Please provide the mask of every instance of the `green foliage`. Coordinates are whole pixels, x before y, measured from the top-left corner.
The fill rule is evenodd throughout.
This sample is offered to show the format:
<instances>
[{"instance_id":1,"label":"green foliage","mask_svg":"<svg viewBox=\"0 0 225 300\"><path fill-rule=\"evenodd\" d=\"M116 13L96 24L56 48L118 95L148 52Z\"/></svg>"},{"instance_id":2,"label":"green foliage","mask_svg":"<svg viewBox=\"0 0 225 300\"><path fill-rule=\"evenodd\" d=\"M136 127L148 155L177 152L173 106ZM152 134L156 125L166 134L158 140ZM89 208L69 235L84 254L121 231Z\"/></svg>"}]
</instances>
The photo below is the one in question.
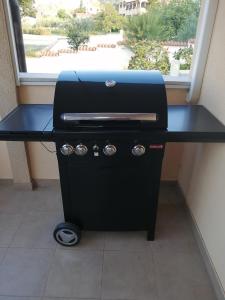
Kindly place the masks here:
<instances>
[{"instance_id":1,"label":"green foliage","mask_svg":"<svg viewBox=\"0 0 225 300\"><path fill-rule=\"evenodd\" d=\"M68 18L70 18L69 14L67 13L65 9L59 9L57 12L57 17L64 20Z\"/></svg>"},{"instance_id":2,"label":"green foliage","mask_svg":"<svg viewBox=\"0 0 225 300\"><path fill-rule=\"evenodd\" d=\"M18 0L18 1L21 11L22 16L24 16L35 17L37 12L34 7L34 1L32 0Z\"/></svg>"},{"instance_id":3,"label":"green foliage","mask_svg":"<svg viewBox=\"0 0 225 300\"><path fill-rule=\"evenodd\" d=\"M181 64L180 69L183 70L190 70L192 61L193 52L193 48L191 47L187 47L185 48L181 48L176 52L174 54L174 58L181 61Z\"/></svg>"},{"instance_id":4,"label":"green foliage","mask_svg":"<svg viewBox=\"0 0 225 300\"><path fill-rule=\"evenodd\" d=\"M95 20L96 31L101 32L105 32L105 33L118 31L121 29L122 29L124 22L124 17L119 15L118 11L117 11L111 3L107 3L103 5L102 11L98 14L96 15Z\"/></svg>"},{"instance_id":5,"label":"green foliage","mask_svg":"<svg viewBox=\"0 0 225 300\"><path fill-rule=\"evenodd\" d=\"M128 23L124 27L125 32L128 39L137 40L135 41L147 39L148 40L165 41L169 40L184 41L195 37L198 18L200 7L200 0L172 0L167 3L163 4L157 3L157 1L151 4L146 14L141 15L137 16L133 16L128 19Z\"/></svg>"},{"instance_id":6,"label":"green foliage","mask_svg":"<svg viewBox=\"0 0 225 300\"><path fill-rule=\"evenodd\" d=\"M200 4L199 0L171 0L167 5L163 5L161 9L161 16L162 36L163 40L183 40L180 32L183 31L184 27L192 21L195 26L190 35L186 35L185 38L187 40L195 37L196 29L197 22L200 8ZM195 21L193 22L193 18Z\"/></svg>"},{"instance_id":7,"label":"green foliage","mask_svg":"<svg viewBox=\"0 0 225 300\"><path fill-rule=\"evenodd\" d=\"M36 26L37 27L42 27L47 29L50 33L50 34L54 34L65 35L66 27L69 22L71 22L71 17L64 19L57 17L43 17L39 19L38 20ZM25 27L23 23L23 32Z\"/></svg>"},{"instance_id":8,"label":"green foliage","mask_svg":"<svg viewBox=\"0 0 225 300\"><path fill-rule=\"evenodd\" d=\"M160 40L161 38L161 32L160 19L159 15L160 11L155 8L150 9L146 14L129 17L128 16L127 22L124 27L125 32L128 39L131 40L137 40L135 41L144 40Z\"/></svg>"},{"instance_id":9,"label":"green foliage","mask_svg":"<svg viewBox=\"0 0 225 300\"><path fill-rule=\"evenodd\" d=\"M196 31L198 19L196 16L192 15L191 16L186 19L186 20L182 25L179 30L177 34L177 40L182 41L186 41L190 39L195 37L196 33Z\"/></svg>"},{"instance_id":10,"label":"green foliage","mask_svg":"<svg viewBox=\"0 0 225 300\"><path fill-rule=\"evenodd\" d=\"M76 16L77 13L85 13L86 11L87 10L83 7L78 7L80 8L76 8L73 12L73 16Z\"/></svg>"},{"instance_id":11,"label":"green foliage","mask_svg":"<svg viewBox=\"0 0 225 300\"><path fill-rule=\"evenodd\" d=\"M25 34L42 35L49 35L51 34L51 30L47 29L49 28L38 26L31 26L23 25L23 33Z\"/></svg>"},{"instance_id":12,"label":"green foliage","mask_svg":"<svg viewBox=\"0 0 225 300\"><path fill-rule=\"evenodd\" d=\"M79 46L86 43L89 40L90 24L87 20L81 20L79 21L75 20L69 25L68 26L66 32L67 33L68 41L69 44L71 49L78 51Z\"/></svg>"},{"instance_id":13,"label":"green foliage","mask_svg":"<svg viewBox=\"0 0 225 300\"><path fill-rule=\"evenodd\" d=\"M45 49L46 46L44 45L32 45L26 44L25 47L25 51L26 57L39 57L41 56L41 52L44 48Z\"/></svg>"},{"instance_id":14,"label":"green foliage","mask_svg":"<svg viewBox=\"0 0 225 300\"><path fill-rule=\"evenodd\" d=\"M168 74L170 67L169 59L167 51L166 51L160 43L149 41L144 40L134 43L131 47L131 49L134 53L129 63L128 69L145 70L159 70L164 74Z\"/></svg>"},{"instance_id":15,"label":"green foliage","mask_svg":"<svg viewBox=\"0 0 225 300\"><path fill-rule=\"evenodd\" d=\"M37 22L37 26L45 27L50 28L62 27L63 26L65 27L68 21L66 18L66 20L58 17L41 17Z\"/></svg>"}]
</instances>

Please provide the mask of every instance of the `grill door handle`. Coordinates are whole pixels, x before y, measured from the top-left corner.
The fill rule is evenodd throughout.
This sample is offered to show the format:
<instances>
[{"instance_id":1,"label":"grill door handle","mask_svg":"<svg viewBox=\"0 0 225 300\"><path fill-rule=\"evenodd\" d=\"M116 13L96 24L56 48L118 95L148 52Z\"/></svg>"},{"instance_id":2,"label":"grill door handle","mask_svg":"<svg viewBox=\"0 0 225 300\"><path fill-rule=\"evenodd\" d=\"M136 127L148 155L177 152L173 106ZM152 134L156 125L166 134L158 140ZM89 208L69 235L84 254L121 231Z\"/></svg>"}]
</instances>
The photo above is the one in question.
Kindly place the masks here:
<instances>
[{"instance_id":1,"label":"grill door handle","mask_svg":"<svg viewBox=\"0 0 225 300\"><path fill-rule=\"evenodd\" d=\"M149 121L156 122L157 120L157 114L155 113L65 113L61 114L61 119L66 122L81 121Z\"/></svg>"}]
</instances>

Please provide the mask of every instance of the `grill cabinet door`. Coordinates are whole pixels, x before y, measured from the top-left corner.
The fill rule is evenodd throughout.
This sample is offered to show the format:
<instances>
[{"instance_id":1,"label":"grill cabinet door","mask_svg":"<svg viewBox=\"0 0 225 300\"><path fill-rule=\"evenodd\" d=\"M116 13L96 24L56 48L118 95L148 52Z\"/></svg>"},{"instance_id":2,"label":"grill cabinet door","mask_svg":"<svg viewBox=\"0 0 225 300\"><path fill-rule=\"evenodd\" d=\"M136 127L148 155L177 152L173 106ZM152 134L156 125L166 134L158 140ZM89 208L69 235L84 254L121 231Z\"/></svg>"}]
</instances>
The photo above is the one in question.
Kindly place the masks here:
<instances>
[{"instance_id":1,"label":"grill cabinet door","mask_svg":"<svg viewBox=\"0 0 225 300\"><path fill-rule=\"evenodd\" d=\"M71 157L64 157L58 152L59 167L60 171L64 211L66 221L79 225L82 229L91 230L145 230L154 227L157 202L162 159L163 155L163 149L159 150L153 150L142 157L132 157L131 155L126 158L121 159L120 155L113 157L104 157L95 160L86 158L77 158L75 155Z\"/></svg>"}]
</instances>

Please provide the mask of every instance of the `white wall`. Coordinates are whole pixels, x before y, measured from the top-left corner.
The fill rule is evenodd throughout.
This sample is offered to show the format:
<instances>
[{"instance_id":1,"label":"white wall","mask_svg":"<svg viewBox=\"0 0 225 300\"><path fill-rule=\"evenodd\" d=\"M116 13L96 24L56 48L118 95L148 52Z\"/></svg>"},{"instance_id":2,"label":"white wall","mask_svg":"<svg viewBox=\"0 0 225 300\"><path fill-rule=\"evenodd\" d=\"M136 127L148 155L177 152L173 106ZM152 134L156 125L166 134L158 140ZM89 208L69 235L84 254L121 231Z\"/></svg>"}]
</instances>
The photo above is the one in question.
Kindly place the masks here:
<instances>
[{"instance_id":1,"label":"white wall","mask_svg":"<svg viewBox=\"0 0 225 300\"><path fill-rule=\"evenodd\" d=\"M15 83L15 80L12 63L10 48L5 19L3 8L3 4L2 0L0 0L0 118L8 114L13 108L17 106L17 95ZM8 142L7 143L1 142L0 145L0 178L13 178L15 183L26 183L30 184L30 177L25 148L24 143L20 142L16 143Z\"/></svg>"},{"instance_id":2,"label":"white wall","mask_svg":"<svg viewBox=\"0 0 225 300\"><path fill-rule=\"evenodd\" d=\"M225 144L202 144L200 145L187 145L185 148L181 171L180 170L179 181L187 200L187 203L200 231L211 259L224 291L225 289ZM199 102L212 112L219 120L225 124L225 0L220 0L212 39Z\"/></svg>"}]
</instances>

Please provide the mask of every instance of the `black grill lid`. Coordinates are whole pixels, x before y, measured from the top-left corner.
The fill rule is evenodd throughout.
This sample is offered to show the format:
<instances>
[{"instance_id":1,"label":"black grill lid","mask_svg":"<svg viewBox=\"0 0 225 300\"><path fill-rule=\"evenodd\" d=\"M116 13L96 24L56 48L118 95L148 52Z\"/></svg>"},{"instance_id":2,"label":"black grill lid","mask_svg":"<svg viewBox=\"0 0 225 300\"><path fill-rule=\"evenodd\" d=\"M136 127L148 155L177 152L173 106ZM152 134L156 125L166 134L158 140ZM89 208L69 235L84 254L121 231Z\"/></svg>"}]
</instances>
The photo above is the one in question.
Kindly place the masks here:
<instances>
[{"instance_id":1,"label":"black grill lid","mask_svg":"<svg viewBox=\"0 0 225 300\"><path fill-rule=\"evenodd\" d=\"M65 71L60 73L56 86L55 92L53 124L55 129L69 129L82 126L132 126L144 126L154 128L167 129L167 100L164 82L161 73L157 71L135 71L78 71Z\"/></svg>"}]
</instances>

